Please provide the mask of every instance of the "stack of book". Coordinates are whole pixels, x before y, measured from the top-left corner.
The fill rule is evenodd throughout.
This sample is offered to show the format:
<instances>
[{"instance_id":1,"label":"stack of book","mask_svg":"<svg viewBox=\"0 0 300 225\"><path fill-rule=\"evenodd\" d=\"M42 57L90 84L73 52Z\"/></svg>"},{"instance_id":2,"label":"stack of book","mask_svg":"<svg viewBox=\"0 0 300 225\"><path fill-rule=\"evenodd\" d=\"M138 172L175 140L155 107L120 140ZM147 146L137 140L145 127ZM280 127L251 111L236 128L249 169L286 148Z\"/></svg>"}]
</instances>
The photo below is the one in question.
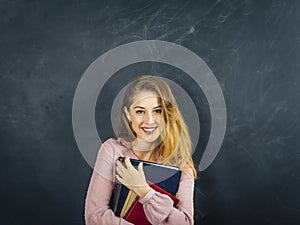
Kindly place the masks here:
<instances>
[{"instance_id":1,"label":"stack of book","mask_svg":"<svg viewBox=\"0 0 300 225\"><path fill-rule=\"evenodd\" d=\"M176 167L168 166L161 164L155 163L139 160L134 159L130 159L133 166L137 168L138 164L143 161L143 167L146 179L151 188L155 189L154 190L167 195L173 200L174 207L179 201L175 196L178 190L180 180L181 176L181 171ZM136 225L150 225L152 224L148 221L144 212L142 204L138 201L139 199L137 195L132 191L125 186L118 182L117 182L115 186L110 205L111 208L117 216L121 217L132 223ZM121 156L118 160L125 164L125 158Z\"/></svg>"}]
</instances>

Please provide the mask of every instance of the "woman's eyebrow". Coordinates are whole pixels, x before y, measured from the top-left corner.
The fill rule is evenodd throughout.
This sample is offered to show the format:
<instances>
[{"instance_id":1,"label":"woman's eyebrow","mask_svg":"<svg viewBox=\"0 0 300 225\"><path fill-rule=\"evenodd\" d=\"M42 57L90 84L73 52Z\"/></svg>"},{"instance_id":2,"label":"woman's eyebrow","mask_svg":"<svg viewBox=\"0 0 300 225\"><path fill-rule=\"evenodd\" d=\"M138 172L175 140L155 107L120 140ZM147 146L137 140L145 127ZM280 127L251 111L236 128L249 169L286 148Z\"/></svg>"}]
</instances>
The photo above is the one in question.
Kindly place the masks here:
<instances>
[{"instance_id":1,"label":"woman's eyebrow","mask_svg":"<svg viewBox=\"0 0 300 225\"><path fill-rule=\"evenodd\" d=\"M134 109L138 108L143 109L145 109L145 107L141 106L135 106ZM157 107L156 105L153 109L161 108L163 106L159 105Z\"/></svg>"},{"instance_id":2,"label":"woman's eyebrow","mask_svg":"<svg viewBox=\"0 0 300 225\"><path fill-rule=\"evenodd\" d=\"M138 108L145 109L144 107L140 106L135 106L134 109Z\"/></svg>"}]
</instances>

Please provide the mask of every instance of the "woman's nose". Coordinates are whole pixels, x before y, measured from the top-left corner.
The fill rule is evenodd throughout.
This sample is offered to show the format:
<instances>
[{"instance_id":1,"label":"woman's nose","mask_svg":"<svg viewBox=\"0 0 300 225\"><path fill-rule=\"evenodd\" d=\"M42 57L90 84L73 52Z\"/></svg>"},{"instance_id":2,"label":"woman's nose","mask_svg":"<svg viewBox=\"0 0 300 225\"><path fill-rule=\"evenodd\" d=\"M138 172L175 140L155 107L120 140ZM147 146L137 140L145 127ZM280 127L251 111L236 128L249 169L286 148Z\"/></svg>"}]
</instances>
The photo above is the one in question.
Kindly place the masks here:
<instances>
[{"instance_id":1,"label":"woman's nose","mask_svg":"<svg viewBox=\"0 0 300 225\"><path fill-rule=\"evenodd\" d=\"M146 113L145 118L145 122L149 124L155 123L154 122L154 118L152 114L153 113L148 112L150 113Z\"/></svg>"}]
</instances>

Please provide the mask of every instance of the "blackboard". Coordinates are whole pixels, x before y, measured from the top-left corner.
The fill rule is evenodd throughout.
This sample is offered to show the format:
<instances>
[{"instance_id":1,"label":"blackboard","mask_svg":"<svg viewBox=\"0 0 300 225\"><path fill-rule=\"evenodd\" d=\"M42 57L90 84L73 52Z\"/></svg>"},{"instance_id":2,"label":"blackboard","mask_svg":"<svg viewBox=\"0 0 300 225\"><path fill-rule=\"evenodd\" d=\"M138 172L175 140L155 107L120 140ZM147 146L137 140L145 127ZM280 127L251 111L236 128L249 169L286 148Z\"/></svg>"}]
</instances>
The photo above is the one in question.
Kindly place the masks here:
<instances>
[{"instance_id":1,"label":"blackboard","mask_svg":"<svg viewBox=\"0 0 300 225\"><path fill-rule=\"evenodd\" d=\"M0 0L0 86L1 94L0 121L1 177L0 188L1 224L84 224L84 201L92 169L84 159L75 141L72 125L72 105L77 85L87 68L100 56L110 50L124 44L136 41L157 40L174 43L190 50L199 56L212 71L222 90L226 106L226 133L219 152L212 164L198 175L195 188L195 224L211 225L216 224L298 224L300 220L300 135L299 117L300 113L300 69L299 65L300 57L299 1L272 0L268 1L245 0L189 1L74 1ZM158 62L144 62L130 65L113 74L105 84L98 97L95 112L97 129L102 140L114 135L110 116L113 99L132 78L143 73L150 73L172 80L187 92L197 108L200 126L200 134L193 157L198 167L211 131L211 112L205 94L190 76L177 68Z\"/></svg>"}]
</instances>

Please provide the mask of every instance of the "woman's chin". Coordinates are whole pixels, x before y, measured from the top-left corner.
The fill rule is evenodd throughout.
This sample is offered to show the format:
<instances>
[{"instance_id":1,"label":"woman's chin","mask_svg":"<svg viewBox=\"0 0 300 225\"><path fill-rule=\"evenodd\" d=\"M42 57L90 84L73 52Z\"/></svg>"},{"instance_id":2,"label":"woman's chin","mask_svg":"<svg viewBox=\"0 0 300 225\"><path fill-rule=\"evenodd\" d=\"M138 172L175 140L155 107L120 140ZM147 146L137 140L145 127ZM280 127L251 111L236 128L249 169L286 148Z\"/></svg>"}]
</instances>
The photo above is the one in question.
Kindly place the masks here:
<instances>
[{"instance_id":1,"label":"woman's chin","mask_svg":"<svg viewBox=\"0 0 300 225\"><path fill-rule=\"evenodd\" d=\"M141 137L139 139L146 142L150 144L159 143L156 145L159 145L160 140L159 135L149 135Z\"/></svg>"}]
</instances>

